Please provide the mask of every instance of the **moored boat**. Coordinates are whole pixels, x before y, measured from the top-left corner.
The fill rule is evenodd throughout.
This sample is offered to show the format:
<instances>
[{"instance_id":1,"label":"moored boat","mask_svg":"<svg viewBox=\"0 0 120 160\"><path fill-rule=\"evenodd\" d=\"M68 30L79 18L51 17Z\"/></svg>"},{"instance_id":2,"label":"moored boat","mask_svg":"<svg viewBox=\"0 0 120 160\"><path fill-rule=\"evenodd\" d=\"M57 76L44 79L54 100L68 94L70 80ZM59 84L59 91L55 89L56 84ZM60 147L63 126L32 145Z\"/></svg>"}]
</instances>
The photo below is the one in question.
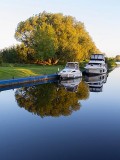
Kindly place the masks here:
<instances>
[{"instance_id":1,"label":"moored boat","mask_svg":"<svg viewBox=\"0 0 120 160\"><path fill-rule=\"evenodd\" d=\"M85 72L88 74L98 74L98 75L107 73L107 66L105 62L105 59L104 54L92 54L89 62L85 67Z\"/></svg>"},{"instance_id":2,"label":"moored boat","mask_svg":"<svg viewBox=\"0 0 120 160\"><path fill-rule=\"evenodd\" d=\"M67 63L64 69L57 74L63 79L67 79L76 78L82 77L82 73L79 68L79 63L77 62L67 62Z\"/></svg>"}]
</instances>

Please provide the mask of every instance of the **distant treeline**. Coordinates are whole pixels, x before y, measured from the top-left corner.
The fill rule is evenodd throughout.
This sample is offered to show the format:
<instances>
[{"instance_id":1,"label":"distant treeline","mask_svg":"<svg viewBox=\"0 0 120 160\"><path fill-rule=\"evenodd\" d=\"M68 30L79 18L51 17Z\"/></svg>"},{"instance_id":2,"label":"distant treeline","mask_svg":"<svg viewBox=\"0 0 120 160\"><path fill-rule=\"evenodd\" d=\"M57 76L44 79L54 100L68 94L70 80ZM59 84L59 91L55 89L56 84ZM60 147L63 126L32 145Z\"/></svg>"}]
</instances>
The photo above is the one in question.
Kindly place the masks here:
<instances>
[{"instance_id":1,"label":"distant treeline","mask_svg":"<svg viewBox=\"0 0 120 160\"><path fill-rule=\"evenodd\" d=\"M22 43L19 45L8 48L6 48L0 51L0 62L15 63L35 63L39 64L43 63L48 64L65 63L67 61L80 61L88 59L92 53L98 53L100 52L95 45L95 44L89 34L86 30L83 23L82 23L78 21L73 17L69 16L64 16L63 14L59 13L56 14L43 12L28 19L19 23L15 32L15 39Z\"/></svg>"},{"instance_id":2,"label":"distant treeline","mask_svg":"<svg viewBox=\"0 0 120 160\"><path fill-rule=\"evenodd\" d=\"M113 68L117 66L116 62L120 62L120 55L115 56L114 58L112 57L113 58L108 57L110 58L106 57L106 62L109 69Z\"/></svg>"},{"instance_id":3,"label":"distant treeline","mask_svg":"<svg viewBox=\"0 0 120 160\"><path fill-rule=\"evenodd\" d=\"M106 61L108 68L109 69L113 68L117 66L116 61L116 59L114 58L110 58L106 57Z\"/></svg>"},{"instance_id":4,"label":"distant treeline","mask_svg":"<svg viewBox=\"0 0 120 160\"><path fill-rule=\"evenodd\" d=\"M115 58L116 61L119 62L120 62L120 55L117 55Z\"/></svg>"}]
</instances>

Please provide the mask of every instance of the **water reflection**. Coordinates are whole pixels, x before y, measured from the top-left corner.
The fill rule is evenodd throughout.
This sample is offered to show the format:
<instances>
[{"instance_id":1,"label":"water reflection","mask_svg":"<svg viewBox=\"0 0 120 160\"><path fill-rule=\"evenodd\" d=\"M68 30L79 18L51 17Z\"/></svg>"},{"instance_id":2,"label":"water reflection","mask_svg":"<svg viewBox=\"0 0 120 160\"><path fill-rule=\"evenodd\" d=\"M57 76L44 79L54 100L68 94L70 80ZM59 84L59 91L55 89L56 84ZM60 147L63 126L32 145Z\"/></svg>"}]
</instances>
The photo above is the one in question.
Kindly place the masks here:
<instances>
[{"instance_id":1,"label":"water reflection","mask_svg":"<svg viewBox=\"0 0 120 160\"><path fill-rule=\"evenodd\" d=\"M102 92L103 88L103 84L106 83L108 75L109 74L101 74L103 75L91 76L85 75L85 79L86 83L90 86L89 87L90 92Z\"/></svg>"},{"instance_id":2,"label":"water reflection","mask_svg":"<svg viewBox=\"0 0 120 160\"><path fill-rule=\"evenodd\" d=\"M60 82L60 86L62 86L68 91L73 92L77 92L78 88L79 85L82 80L82 78L77 78L77 79L63 80Z\"/></svg>"},{"instance_id":3,"label":"water reflection","mask_svg":"<svg viewBox=\"0 0 120 160\"><path fill-rule=\"evenodd\" d=\"M51 83L57 82L59 80L50 80L52 79L48 80L40 81L36 82L38 81L34 82L26 83L18 84L7 86L6 85L1 87L0 88L0 93L2 91L9 90L13 89L13 90L17 88L25 87L29 87L38 85L42 84Z\"/></svg>"},{"instance_id":4,"label":"water reflection","mask_svg":"<svg viewBox=\"0 0 120 160\"><path fill-rule=\"evenodd\" d=\"M24 108L29 111L42 117L48 116L52 116L57 117L62 115L65 116L71 115L73 111L75 111L79 110L81 106L80 102L78 102L78 100L87 99L89 96L89 88L87 84L79 79L79 83L78 81L70 83L70 81L63 81L59 84L53 84L55 83L49 84L51 83L28 87L21 88L16 90L15 95L16 100L19 106ZM71 88L71 85L74 84L74 87L77 86L77 91L75 88L75 92L67 92L66 88Z\"/></svg>"}]
</instances>

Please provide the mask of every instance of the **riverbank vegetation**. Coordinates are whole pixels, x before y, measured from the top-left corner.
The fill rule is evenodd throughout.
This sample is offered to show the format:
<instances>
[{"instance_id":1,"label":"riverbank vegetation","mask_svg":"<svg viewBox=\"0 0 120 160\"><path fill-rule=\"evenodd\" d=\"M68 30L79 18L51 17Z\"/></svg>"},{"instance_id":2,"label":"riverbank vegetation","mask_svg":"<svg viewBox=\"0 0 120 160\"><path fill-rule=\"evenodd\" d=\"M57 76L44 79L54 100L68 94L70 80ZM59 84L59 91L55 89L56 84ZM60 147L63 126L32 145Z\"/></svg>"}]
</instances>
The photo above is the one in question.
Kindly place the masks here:
<instances>
[{"instance_id":1,"label":"riverbank vegetation","mask_svg":"<svg viewBox=\"0 0 120 160\"><path fill-rule=\"evenodd\" d=\"M91 54L96 53L100 53L99 49L96 46L88 32L87 32L83 23L79 21L77 21L74 17L70 16L65 16L59 12L55 14L51 13L44 12L37 15L31 17L26 20L19 23L15 32L15 38L21 43L18 45L6 48L0 51L0 79L6 79L30 76L45 74L49 74L57 72L58 68L63 68L63 67L67 61L77 61L80 63L80 67L83 71L84 66L89 60ZM113 67L115 64L113 59L107 58L108 67Z\"/></svg>"},{"instance_id":2,"label":"riverbank vegetation","mask_svg":"<svg viewBox=\"0 0 120 160\"><path fill-rule=\"evenodd\" d=\"M115 58L116 62L120 62L120 55L117 55Z\"/></svg>"},{"instance_id":3,"label":"riverbank vegetation","mask_svg":"<svg viewBox=\"0 0 120 160\"><path fill-rule=\"evenodd\" d=\"M106 58L106 62L107 64L108 70L111 70L117 66L115 58Z\"/></svg>"}]
</instances>

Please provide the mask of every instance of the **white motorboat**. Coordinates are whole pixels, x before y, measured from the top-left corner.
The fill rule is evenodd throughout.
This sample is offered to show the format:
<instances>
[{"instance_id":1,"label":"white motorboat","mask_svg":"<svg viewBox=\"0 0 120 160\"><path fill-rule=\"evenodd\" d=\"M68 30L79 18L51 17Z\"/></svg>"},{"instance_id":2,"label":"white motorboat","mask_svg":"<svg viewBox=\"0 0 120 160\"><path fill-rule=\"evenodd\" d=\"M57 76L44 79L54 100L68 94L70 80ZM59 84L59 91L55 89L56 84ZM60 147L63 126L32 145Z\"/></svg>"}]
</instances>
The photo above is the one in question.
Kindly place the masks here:
<instances>
[{"instance_id":1,"label":"white motorboat","mask_svg":"<svg viewBox=\"0 0 120 160\"><path fill-rule=\"evenodd\" d=\"M79 68L79 63L77 62L67 62L67 63L64 69L59 72L58 75L63 79L77 78L82 77L82 73Z\"/></svg>"},{"instance_id":2,"label":"white motorboat","mask_svg":"<svg viewBox=\"0 0 120 160\"><path fill-rule=\"evenodd\" d=\"M91 76L87 76L86 74L85 79L86 82L89 86L89 88L91 92L102 92L103 84L106 83L107 79L107 76L109 75L105 74L101 74L103 75Z\"/></svg>"},{"instance_id":3,"label":"white motorboat","mask_svg":"<svg viewBox=\"0 0 120 160\"><path fill-rule=\"evenodd\" d=\"M99 74L97 75L102 74L108 73L107 72L107 66L105 62L105 59L104 54L92 54L89 62L85 67L85 72L88 74Z\"/></svg>"}]
</instances>

